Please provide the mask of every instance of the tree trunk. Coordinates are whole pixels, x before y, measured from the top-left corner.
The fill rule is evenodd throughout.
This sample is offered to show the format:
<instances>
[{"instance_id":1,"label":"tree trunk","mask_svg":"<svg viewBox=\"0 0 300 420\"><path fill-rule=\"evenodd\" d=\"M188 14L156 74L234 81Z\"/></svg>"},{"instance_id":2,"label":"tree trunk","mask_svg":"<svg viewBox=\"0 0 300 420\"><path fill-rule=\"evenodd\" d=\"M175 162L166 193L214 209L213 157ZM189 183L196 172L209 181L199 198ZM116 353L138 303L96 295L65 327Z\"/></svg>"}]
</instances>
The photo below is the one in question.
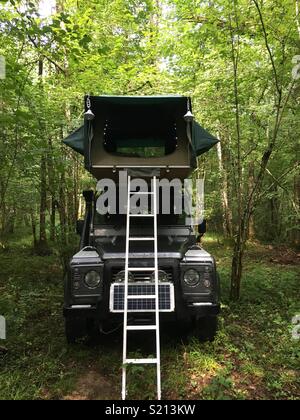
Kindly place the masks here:
<instances>
[{"instance_id":1,"label":"tree trunk","mask_svg":"<svg viewBox=\"0 0 300 420\"><path fill-rule=\"evenodd\" d=\"M53 159L53 149L52 140L50 137L48 141L49 152L47 158L48 183L50 185L48 185L50 192L51 196L50 211L50 239L53 243L55 240L56 216L56 190L55 173Z\"/></svg>"},{"instance_id":2,"label":"tree trunk","mask_svg":"<svg viewBox=\"0 0 300 420\"><path fill-rule=\"evenodd\" d=\"M300 176L295 176L294 179L294 200L296 207L297 210L299 211L300 201ZM300 233L299 229L295 228L292 232L292 242L296 247L300 247ZM299 225L299 212L295 215L295 226Z\"/></svg>"},{"instance_id":3,"label":"tree trunk","mask_svg":"<svg viewBox=\"0 0 300 420\"><path fill-rule=\"evenodd\" d=\"M299 36L300 39L300 5L299 0L295 0L296 12L296 20L297 28Z\"/></svg>"},{"instance_id":4,"label":"tree trunk","mask_svg":"<svg viewBox=\"0 0 300 420\"><path fill-rule=\"evenodd\" d=\"M250 213L246 208L246 210L241 219L238 228L237 236L235 242L232 260L231 281L231 286L230 295L231 299L236 300L240 299L241 283L242 276L243 270L243 260L248 231L250 215ZM250 208L250 201L249 205L248 209Z\"/></svg>"},{"instance_id":5,"label":"tree trunk","mask_svg":"<svg viewBox=\"0 0 300 420\"><path fill-rule=\"evenodd\" d=\"M73 219L74 227L78 219L79 205L79 201L78 197L79 193L78 189L79 181L79 165L77 157L75 161L74 178L74 186L73 190L74 202L74 212Z\"/></svg>"},{"instance_id":6,"label":"tree trunk","mask_svg":"<svg viewBox=\"0 0 300 420\"><path fill-rule=\"evenodd\" d=\"M67 243L67 238L66 231L67 227L66 224L67 220L66 215L66 208L65 187L65 175L64 170L61 175L60 183L59 198L59 207L60 227L60 241L63 246Z\"/></svg>"},{"instance_id":7,"label":"tree trunk","mask_svg":"<svg viewBox=\"0 0 300 420\"><path fill-rule=\"evenodd\" d=\"M46 175L47 167L47 156L45 152L42 152L41 160L40 175L40 200L39 221L39 225L40 229L39 234L39 242L38 247L36 250L39 254L44 255L49 254L49 250L47 242L46 227L47 200L47 173ZM43 93L43 74L44 64L42 59L40 59L38 64L38 73L41 93ZM43 139L45 127L43 122L41 120L40 124L41 134L41 138Z\"/></svg>"},{"instance_id":8,"label":"tree trunk","mask_svg":"<svg viewBox=\"0 0 300 420\"><path fill-rule=\"evenodd\" d=\"M73 231L74 221L74 212L75 214L74 205L74 197L73 192L74 192L71 188L67 193L67 229L68 233L71 233Z\"/></svg>"},{"instance_id":9,"label":"tree trunk","mask_svg":"<svg viewBox=\"0 0 300 420\"><path fill-rule=\"evenodd\" d=\"M31 222L32 232L33 238L33 242L34 250L36 250L38 245L36 229L36 222L34 213L33 210L30 214Z\"/></svg>"},{"instance_id":10,"label":"tree trunk","mask_svg":"<svg viewBox=\"0 0 300 420\"><path fill-rule=\"evenodd\" d=\"M240 237L235 243L233 255L232 259L231 282L230 298L233 300L238 300L240 297L241 280L242 276L243 264L243 257L244 253Z\"/></svg>"},{"instance_id":11,"label":"tree trunk","mask_svg":"<svg viewBox=\"0 0 300 420\"><path fill-rule=\"evenodd\" d=\"M250 240L254 240L255 238L255 232L254 215L252 211L249 217L248 235L248 239ZM254 181L255 177L254 168L254 164L252 161L249 166L249 188L248 193L250 194L254 187Z\"/></svg>"},{"instance_id":12,"label":"tree trunk","mask_svg":"<svg viewBox=\"0 0 300 420\"><path fill-rule=\"evenodd\" d=\"M15 227L15 226L17 215L16 205L14 203L12 211L10 212L9 223L9 229L8 233L12 235L13 233L14 235Z\"/></svg>"},{"instance_id":13,"label":"tree trunk","mask_svg":"<svg viewBox=\"0 0 300 420\"><path fill-rule=\"evenodd\" d=\"M46 161L45 156L42 156L41 160L40 177L40 224L39 245L43 248L47 248L46 222L47 204L47 188L46 165Z\"/></svg>"},{"instance_id":14,"label":"tree trunk","mask_svg":"<svg viewBox=\"0 0 300 420\"><path fill-rule=\"evenodd\" d=\"M83 199L82 195L80 195L79 200L78 216L79 219L82 219L84 214L84 206Z\"/></svg>"},{"instance_id":15,"label":"tree trunk","mask_svg":"<svg viewBox=\"0 0 300 420\"><path fill-rule=\"evenodd\" d=\"M239 299L240 295L242 272L242 266L244 250L244 221L242 217L242 200L243 196L242 181L243 176L241 154L241 134L240 113L239 90L239 76L240 36L236 37L236 33L233 27L232 17L230 15L231 27L231 48L233 71L233 86L235 109L236 136L237 142L236 146L237 150L236 162L237 174L237 215L238 223L232 260L231 283L231 289L230 294L231 298L235 300ZM238 17L235 15L236 26L235 30L238 30Z\"/></svg>"},{"instance_id":16,"label":"tree trunk","mask_svg":"<svg viewBox=\"0 0 300 420\"><path fill-rule=\"evenodd\" d=\"M50 224L50 239L53 243L55 241L55 237L56 221L56 201L52 196L51 203L51 207Z\"/></svg>"},{"instance_id":17,"label":"tree trunk","mask_svg":"<svg viewBox=\"0 0 300 420\"><path fill-rule=\"evenodd\" d=\"M223 220L223 227L224 235L230 237L232 237L232 215L231 210L229 206L228 195L228 183L227 174L225 170L224 171L223 156L221 143L217 143L217 151L219 166L219 171L221 179L222 185L222 198Z\"/></svg>"},{"instance_id":18,"label":"tree trunk","mask_svg":"<svg viewBox=\"0 0 300 420\"><path fill-rule=\"evenodd\" d=\"M6 227L6 212L7 212L5 199L5 195L3 194L1 194L1 204L0 202L1 210L1 234L4 235L5 235Z\"/></svg>"},{"instance_id":19,"label":"tree trunk","mask_svg":"<svg viewBox=\"0 0 300 420\"><path fill-rule=\"evenodd\" d=\"M1 222L1 233L4 237L6 233L6 219L7 221L6 212L6 205L4 202L2 207Z\"/></svg>"},{"instance_id":20,"label":"tree trunk","mask_svg":"<svg viewBox=\"0 0 300 420\"><path fill-rule=\"evenodd\" d=\"M256 237L255 230L254 215L252 214L250 218L249 223L248 236L249 240L250 240L254 241Z\"/></svg>"}]
</instances>

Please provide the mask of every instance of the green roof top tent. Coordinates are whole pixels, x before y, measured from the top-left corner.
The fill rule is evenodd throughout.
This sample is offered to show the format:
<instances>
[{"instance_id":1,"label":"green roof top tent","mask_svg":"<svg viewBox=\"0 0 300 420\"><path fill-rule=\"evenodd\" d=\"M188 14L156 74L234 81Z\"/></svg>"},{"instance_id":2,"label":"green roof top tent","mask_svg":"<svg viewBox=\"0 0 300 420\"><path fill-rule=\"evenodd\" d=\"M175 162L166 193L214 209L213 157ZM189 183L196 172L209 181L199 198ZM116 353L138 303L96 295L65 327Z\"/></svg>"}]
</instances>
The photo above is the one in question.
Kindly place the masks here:
<instances>
[{"instance_id":1,"label":"green roof top tent","mask_svg":"<svg viewBox=\"0 0 300 420\"><path fill-rule=\"evenodd\" d=\"M119 170L124 169L136 172L136 176L153 175L153 171L161 177L172 178L187 178L196 165L196 157L208 151L219 141L196 122L195 122L191 113L191 102L189 98L181 96L106 96L92 97L86 96L85 101L85 112L92 119L85 119L84 125L64 140L65 144L84 156L86 169L98 179L105 178L113 178Z\"/></svg>"}]
</instances>

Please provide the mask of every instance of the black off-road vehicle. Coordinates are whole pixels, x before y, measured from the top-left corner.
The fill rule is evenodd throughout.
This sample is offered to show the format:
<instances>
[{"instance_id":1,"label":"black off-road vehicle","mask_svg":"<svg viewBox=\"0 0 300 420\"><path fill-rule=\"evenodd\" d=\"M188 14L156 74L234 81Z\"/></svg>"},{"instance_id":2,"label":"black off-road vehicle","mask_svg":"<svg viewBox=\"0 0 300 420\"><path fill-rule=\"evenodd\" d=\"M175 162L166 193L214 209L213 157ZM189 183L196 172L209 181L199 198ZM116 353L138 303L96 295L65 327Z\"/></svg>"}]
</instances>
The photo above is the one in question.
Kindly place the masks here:
<instances>
[{"instance_id":1,"label":"black off-road vehicle","mask_svg":"<svg viewBox=\"0 0 300 420\"><path fill-rule=\"evenodd\" d=\"M65 140L66 144L84 156L86 169L99 180L106 178L115 181L117 197L124 186L120 180L120 172L148 181L153 177L170 180L188 178L196 166L196 157L212 148L218 141L193 120L190 98L179 96L140 97L102 97L85 97L85 124ZM107 214L98 214L97 203L101 192L85 191L84 196L86 203L85 219L77 222L77 231L81 236L79 252L71 259L65 282L65 301L64 310L67 340L72 342L94 330L109 332L123 322L124 300L126 215L118 198L115 213L108 209ZM200 339L213 340L217 327L217 316L220 310L219 297L219 281L214 258L199 245L199 237L205 233L205 220L196 227L188 222L185 214L177 214L174 203L171 199L170 214L164 214L159 209L157 218L158 226L159 303L161 323L171 322L192 327ZM132 293L141 294L154 285L154 274L148 269L153 265L150 245L138 241L131 249L131 258L135 267L141 270L129 274L129 282ZM151 315L148 304L141 300L130 307L129 314L133 323L148 322ZM150 221L143 217L134 219L131 229L133 235L146 237L153 234ZM163 198L163 191L159 190L159 203Z\"/></svg>"}]
</instances>

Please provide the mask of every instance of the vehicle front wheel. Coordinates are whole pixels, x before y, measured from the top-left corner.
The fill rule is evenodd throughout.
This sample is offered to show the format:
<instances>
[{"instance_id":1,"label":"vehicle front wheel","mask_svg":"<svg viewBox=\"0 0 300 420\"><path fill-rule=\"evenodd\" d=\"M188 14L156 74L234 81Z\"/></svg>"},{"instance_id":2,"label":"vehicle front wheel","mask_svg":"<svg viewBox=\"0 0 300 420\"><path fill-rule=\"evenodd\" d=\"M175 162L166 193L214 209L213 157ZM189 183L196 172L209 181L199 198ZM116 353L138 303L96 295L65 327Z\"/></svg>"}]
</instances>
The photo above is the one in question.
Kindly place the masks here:
<instances>
[{"instance_id":1,"label":"vehicle front wheel","mask_svg":"<svg viewBox=\"0 0 300 420\"><path fill-rule=\"evenodd\" d=\"M194 335L202 342L210 341L210 342L214 341L217 332L218 326L218 320L217 316L205 316L207 317L202 317L196 320L195 319L194 330Z\"/></svg>"},{"instance_id":2,"label":"vehicle front wheel","mask_svg":"<svg viewBox=\"0 0 300 420\"><path fill-rule=\"evenodd\" d=\"M82 338L86 336L87 334L87 323L86 319L76 318L65 318L65 331L66 337L68 344L75 344L77 340Z\"/></svg>"}]
</instances>

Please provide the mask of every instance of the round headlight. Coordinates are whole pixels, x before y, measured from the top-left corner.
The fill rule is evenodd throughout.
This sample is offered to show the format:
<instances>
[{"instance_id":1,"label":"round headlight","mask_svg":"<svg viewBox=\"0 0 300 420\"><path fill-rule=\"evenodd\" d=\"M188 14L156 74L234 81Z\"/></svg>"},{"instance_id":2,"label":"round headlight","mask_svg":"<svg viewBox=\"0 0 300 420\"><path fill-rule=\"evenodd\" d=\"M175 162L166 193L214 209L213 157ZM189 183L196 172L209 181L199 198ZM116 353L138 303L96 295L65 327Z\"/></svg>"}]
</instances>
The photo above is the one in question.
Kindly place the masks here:
<instances>
[{"instance_id":1,"label":"round headlight","mask_svg":"<svg viewBox=\"0 0 300 420\"><path fill-rule=\"evenodd\" d=\"M116 275L115 280L117 282L121 282L119 283L125 282L125 271L121 271ZM128 281L130 282L134 282L134 278L133 274L129 272L128 275Z\"/></svg>"},{"instance_id":2,"label":"round headlight","mask_svg":"<svg viewBox=\"0 0 300 420\"><path fill-rule=\"evenodd\" d=\"M98 272L94 271L89 271L85 276L84 281L87 287L91 289L95 289L95 288L99 287L101 280L100 274Z\"/></svg>"},{"instance_id":3,"label":"round headlight","mask_svg":"<svg viewBox=\"0 0 300 420\"><path fill-rule=\"evenodd\" d=\"M200 281L200 275L197 271L193 269L190 269L186 271L184 275L184 280L187 285L191 287L195 287L199 285Z\"/></svg>"},{"instance_id":4,"label":"round headlight","mask_svg":"<svg viewBox=\"0 0 300 420\"><path fill-rule=\"evenodd\" d=\"M159 282L168 282L169 279L167 273L165 271L161 270L159 270L158 273L158 278ZM152 273L151 278L152 281L155 281L155 273L156 272Z\"/></svg>"}]
</instances>

